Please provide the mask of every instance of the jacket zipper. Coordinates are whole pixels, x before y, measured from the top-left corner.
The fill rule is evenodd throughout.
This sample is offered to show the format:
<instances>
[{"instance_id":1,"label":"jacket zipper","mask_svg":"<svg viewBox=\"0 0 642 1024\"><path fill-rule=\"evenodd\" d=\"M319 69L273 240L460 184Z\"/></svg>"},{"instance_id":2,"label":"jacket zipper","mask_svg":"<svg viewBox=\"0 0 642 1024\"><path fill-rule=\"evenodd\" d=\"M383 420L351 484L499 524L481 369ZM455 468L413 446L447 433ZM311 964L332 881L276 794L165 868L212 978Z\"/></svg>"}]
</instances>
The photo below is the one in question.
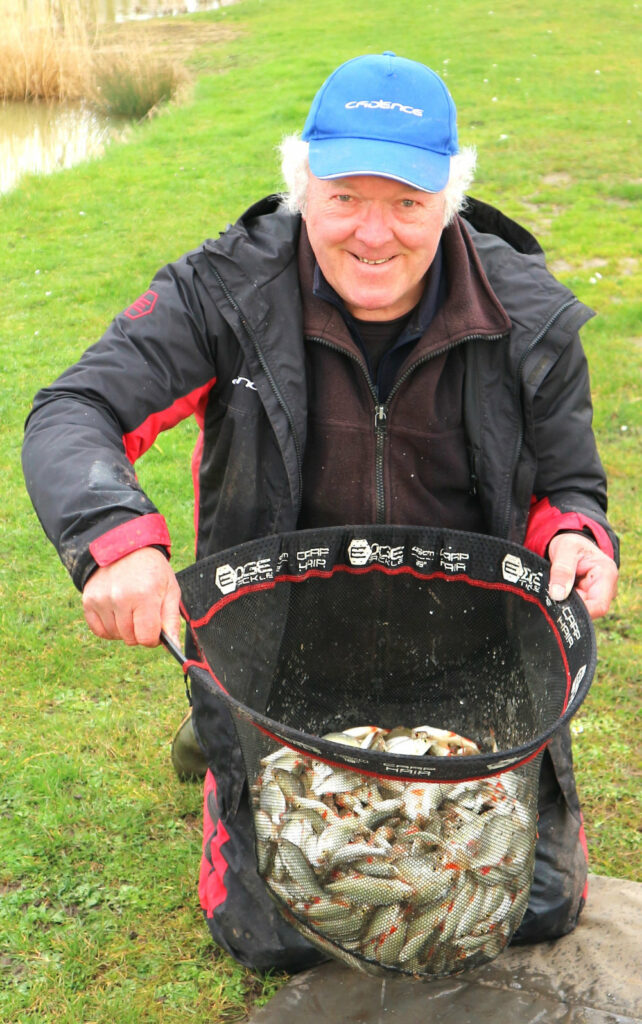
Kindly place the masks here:
<instances>
[{"instance_id":1,"label":"jacket zipper","mask_svg":"<svg viewBox=\"0 0 642 1024\"><path fill-rule=\"evenodd\" d=\"M515 402L518 403L518 395L522 382L522 375L527 358L565 311L579 301L574 297L565 302L551 315L549 319L539 332L531 341L522 355L518 365L514 389ZM509 491L506 497L504 517L502 523L502 531L501 536L509 537L509 532L513 502L513 496L510 486L513 480L514 470L518 463L520 457L524 439L524 430L523 419L520 419L519 426L512 461L510 465Z\"/></svg>"},{"instance_id":2,"label":"jacket zipper","mask_svg":"<svg viewBox=\"0 0 642 1024\"><path fill-rule=\"evenodd\" d=\"M376 509L376 524L385 523L385 495L383 474L384 464L384 451L387 429L386 423L387 417L387 404L377 404L375 408L375 487Z\"/></svg>"},{"instance_id":3,"label":"jacket zipper","mask_svg":"<svg viewBox=\"0 0 642 1024\"><path fill-rule=\"evenodd\" d=\"M298 500L296 506L296 519L298 520L302 499L303 484L302 463L302 453L300 443L295 428L294 420L287 404L266 362L257 338L236 301L216 268L212 267L214 273L226 298L238 316L241 324L255 351L263 371L278 402L286 416L294 442L297 465L298 489Z\"/></svg>"},{"instance_id":4,"label":"jacket zipper","mask_svg":"<svg viewBox=\"0 0 642 1024\"><path fill-rule=\"evenodd\" d=\"M506 335L502 333L494 335L478 334L471 334L429 353L409 366L403 374L394 383L387 400L383 403L379 402L377 391L360 359L343 348L317 336L307 336L308 340L319 343L350 358L361 368L374 401L375 463L375 480L376 524L382 524L386 522L384 479L384 452L387 429L387 415L390 402L406 379L420 366L434 358L466 342L477 340L499 340Z\"/></svg>"}]
</instances>

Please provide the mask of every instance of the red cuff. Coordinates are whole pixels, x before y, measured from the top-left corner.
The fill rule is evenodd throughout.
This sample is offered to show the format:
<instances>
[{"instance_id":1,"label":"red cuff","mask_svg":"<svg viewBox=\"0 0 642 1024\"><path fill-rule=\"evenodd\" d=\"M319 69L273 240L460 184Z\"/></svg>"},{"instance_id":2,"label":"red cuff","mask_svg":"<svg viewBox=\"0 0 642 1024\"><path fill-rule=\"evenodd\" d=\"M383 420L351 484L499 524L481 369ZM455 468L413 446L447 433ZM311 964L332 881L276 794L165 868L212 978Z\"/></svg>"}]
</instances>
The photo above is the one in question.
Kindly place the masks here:
<instances>
[{"instance_id":1,"label":"red cuff","mask_svg":"<svg viewBox=\"0 0 642 1024\"><path fill-rule=\"evenodd\" d=\"M135 550L154 545L160 545L166 547L169 554L171 547L170 535L164 517L157 512L132 519L110 530L90 543L89 550L96 563L102 567L109 565Z\"/></svg>"},{"instance_id":2,"label":"red cuff","mask_svg":"<svg viewBox=\"0 0 642 1024\"><path fill-rule=\"evenodd\" d=\"M581 531L586 528L591 531L599 548L611 558L615 557L612 543L606 530L600 524L588 517L578 512L564 513L552 506L548 498L533 502L528 522L524 546L542 557L546 557L548 546L553 536L562 530Z\"/></svg>"}]
</instances>

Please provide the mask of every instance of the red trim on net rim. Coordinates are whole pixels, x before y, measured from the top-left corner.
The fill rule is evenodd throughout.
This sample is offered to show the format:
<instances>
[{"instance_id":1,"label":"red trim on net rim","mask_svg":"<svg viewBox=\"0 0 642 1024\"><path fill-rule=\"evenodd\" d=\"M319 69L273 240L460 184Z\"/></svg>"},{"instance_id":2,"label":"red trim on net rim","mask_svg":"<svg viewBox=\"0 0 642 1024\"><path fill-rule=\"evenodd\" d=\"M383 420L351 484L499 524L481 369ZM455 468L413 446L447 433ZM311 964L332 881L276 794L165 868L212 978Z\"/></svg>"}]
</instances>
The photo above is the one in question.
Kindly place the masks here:
<instances>
[{"instance_id":1,"label":"red trim on net rim","mask_svg":"<svg viewBox=\"0 0 642 1024\"><path fill-rule=\"evenodd\" d=\"M335 761L325 757L302 750L291 743L284 742L282 738L272 733L266 728L253 721L252 725L261 732L280 744L309 759L317 760L323 763L373 778L392 779L399 781L417 784L443 784L457 785L462 782L475 781L485 778L496 777L514 770L528 763L540 754L548 744L548 739L532 753L511 765L491 772L486 768L484 772L474 775L452 779L448 778L426 777L414 775L405 776L403 772L388 773L371 771L358 766L349 765L342 761ZM431 758L434 760L447 762L450 758Z\"/></svg>"},{"instance_id":2,"label":"red trim on net rim","mask_svg":"<svg viewBox=\"0 0 642 1024\"><path fill-rule=\"evenodd\" d=\"M200 669L212 678L220 690L237 703L242 703L237 701L236 701L215 675L209 666L206 661L198 661L194 659L187 659L183 665L183 670L186 675L190 667L195 667Z\"/></svg>"},{"instance_id":3,"label":"red trim on net rim","mask_svg":"<svg viewBox=\"0 0 642 1024\"><path fill-rule=\"evenodd\" d=\"M349 763L345 760L337 760L297 745L294 741L288 741L256 720L258 713L248 709L243 717L256 729L274 741L304 757L370 777L394 779L411 783L457 784L463 782L498 776L528 763L539 755L548 744L549 738L545 739L538 747L511 764L499 766L495 769L488 768L488 759L498 755L490 753L473 755L475 760L484 759L482 769L476 774L464 777L448 778L415 773L408 776L402 769L397 772L379 772L368 769L359 764ZM233 712L240 714L239 709L247 707L242 702L233 697L221 683L206 661L186 660L183 667L186 676L190 667L196 667L209 676L233 706ZM449 758L430 756L431 765L430 771L438 771L438 764L452 763ZM310 740L315 743L323 742L327 745L330 741L324 741L322 737L315 737L311 735ZM500 759L505 757L510 751L498 752ZM390 759L399 762L399 755L391 754ZM356 755L355 749L350 747L351 757ZM470 756L464 759L470 764ZM370 752L379 756L381 752ZM461 763L462 759L457 757L457 762ZM271 721L265 716L261 715L267 721Z\"/></svg>"},{"instance_id":4,"label":"red trim on net rim","mask_svg":"<svg viewBox=\"0 0 642 1024\"><path fill-rule=\"evenodd\" d=\"M373 571L378 571L388 575L408 574L422 580L441 579L450 582L464 582L483 589L500 590L511 593L538 606L541 610L553 632L559 648L566 676L566 691L560 717L566 711L572 683L570 669L559 631L549 612L539 598L519 588L505 583L476 580L465 574L458 574L454 576L441 572L422 573L410 566L402 566L394 568L374 564L363 568L339 565L330 570L311 569L300 575L284 574L269 580L243 586L237 591L223 597L212 606L205 615L197 619L188 619L190 625L197 629L207 624L215 614L228 604L247 594L273 588L280 582L301 582L313 578L330 578L337 572L345 572L356 575L363 575Z\"/></svg>"},{"instance_id":5,"label":"red trim on net rim","mask_svg":"<svg viewBox=\"0 0 642 1024\"><path fill-rule=\"evenodd\" d=\"M488 590L499 590L513 594L539 607L555 636L566 676L566 689L562 708L557 721L562 718L567 709L572 682L569 664L561 635L552 617L539 597L507 583L473 579L465 574L450 575L442 572L423 573L410 566L388 567L376 564L364 567L337 565L331 570L311 569L301 574L282 574L273 579L245 585L235 592L224 596L211 607L206 614L198 619L191 619L182 604L183 614L190 626L197 628L206 624L222 608L246 594L273 589L280 581L297 583L312 578L330 578L337 572L346 572L356 575L377 571L391 576L405 574L424 580L440 579L450 582L459 581ZM232 696L220 682L205 660L185 663L203 670L236 709L245 709L244 717L258 730L280 744L306 757L372 777L393 778L408 782L452 784L500 775L530 762L544 750L558 725L551 726L544 734L546 738L533 750L529 744L520 745L530 750L512 764L490 770L487 763L495 757L502 759L510 755L511 750L475 755L475 759L484 758L483 770L479 774L465 777L447 778L418 774L406 775L401 767L398 772L384 773L370 770L359 764L352 765L343 760L334 760L296 745L296 740L288 741L257 721L259 717L270 723L269 718L254 711ZM438 763L451 761L447 758L430 757L432 771L438 771ZM317 743L323 738L310 735L310 743ZM305 732L284 727L289 732ZM391 760L398 762L399 758L392 755ZM279 728L280 722L273 725Z\"/></svg>"}]
</instances>

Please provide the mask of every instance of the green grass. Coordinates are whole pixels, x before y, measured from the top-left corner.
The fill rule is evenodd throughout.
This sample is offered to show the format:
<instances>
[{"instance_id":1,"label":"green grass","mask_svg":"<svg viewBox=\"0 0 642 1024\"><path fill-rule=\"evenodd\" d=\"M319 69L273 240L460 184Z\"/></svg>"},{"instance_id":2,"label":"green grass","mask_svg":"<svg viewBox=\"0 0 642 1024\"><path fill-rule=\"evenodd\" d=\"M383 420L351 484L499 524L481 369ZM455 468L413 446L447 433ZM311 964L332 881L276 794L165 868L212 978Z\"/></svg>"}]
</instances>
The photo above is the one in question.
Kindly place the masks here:
<instances>
[{"instance_id":1,"label":"green grass","mask_svg":"<svg viewBox=\"0 0 642 1024\"><path fill-rule=\"evenodd\" d=\"M622 537L623 565L619 597L612 613L597 626L600 661L596 681L574 724L577 770L594 872L640 879L639 788L642 547L640 532L641 409L640 120L638 59L639 13L632 2L569 4L456 0L448 5L375 0L305 6L294 0L243 0L238 5L193 19L227 28L224 41L201 46L191 61L200 74L190 102L132 131L126 144L113 144L102 159L46 179L30 178L0 200L3 298L0 310L0 406L3 558L0 563L0 621L4 699L0 735L0 973L0 1020L14 1023L235 1021L282 982L258 978L212 946L197 906L196 885L200 852L201 788L176 782L168 760L170 739L184 709L182 677L163 652L124 649L94 640L83 625L79 599L41 531L24 491L19 464L22 424L32 396L98 338L110 318L146 288L156 268L219 231L258 196L279 187L275 146L282 135L301 126L316 87L338 62L360 52L392 49L442 70L458 104L461 142L479 147L479 172L474 194L500 205L539 235L559 276L600 314L583 331L593 382L597 436L610 479L611 519ZM139 465L140 477L171 523L177 568L192 560L189 458L195 427L186 424L161 438Z\"/></svg>"}]
</instances>

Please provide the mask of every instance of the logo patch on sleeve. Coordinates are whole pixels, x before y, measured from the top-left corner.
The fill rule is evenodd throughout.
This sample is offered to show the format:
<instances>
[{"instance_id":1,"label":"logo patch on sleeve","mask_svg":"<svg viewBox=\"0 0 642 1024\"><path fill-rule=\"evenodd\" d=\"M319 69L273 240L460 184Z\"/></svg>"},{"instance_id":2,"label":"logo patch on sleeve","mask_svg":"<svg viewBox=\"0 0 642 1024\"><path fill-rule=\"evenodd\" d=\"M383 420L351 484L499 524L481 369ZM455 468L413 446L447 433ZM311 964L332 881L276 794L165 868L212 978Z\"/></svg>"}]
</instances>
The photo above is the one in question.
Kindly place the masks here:
<instances>
[{"instance_id":1,"label":"logo patch on sleeve","mask_svg":"<svg viewBox=\"0 0 642 1024\"><path fill-rule=\"evenodd\" d=\"M133 303L125 310L125 315L129 318L133 320L150 314L154 308L158 297L157 293L150 289L144 293Z\"/></svg>"}]
</instances>

